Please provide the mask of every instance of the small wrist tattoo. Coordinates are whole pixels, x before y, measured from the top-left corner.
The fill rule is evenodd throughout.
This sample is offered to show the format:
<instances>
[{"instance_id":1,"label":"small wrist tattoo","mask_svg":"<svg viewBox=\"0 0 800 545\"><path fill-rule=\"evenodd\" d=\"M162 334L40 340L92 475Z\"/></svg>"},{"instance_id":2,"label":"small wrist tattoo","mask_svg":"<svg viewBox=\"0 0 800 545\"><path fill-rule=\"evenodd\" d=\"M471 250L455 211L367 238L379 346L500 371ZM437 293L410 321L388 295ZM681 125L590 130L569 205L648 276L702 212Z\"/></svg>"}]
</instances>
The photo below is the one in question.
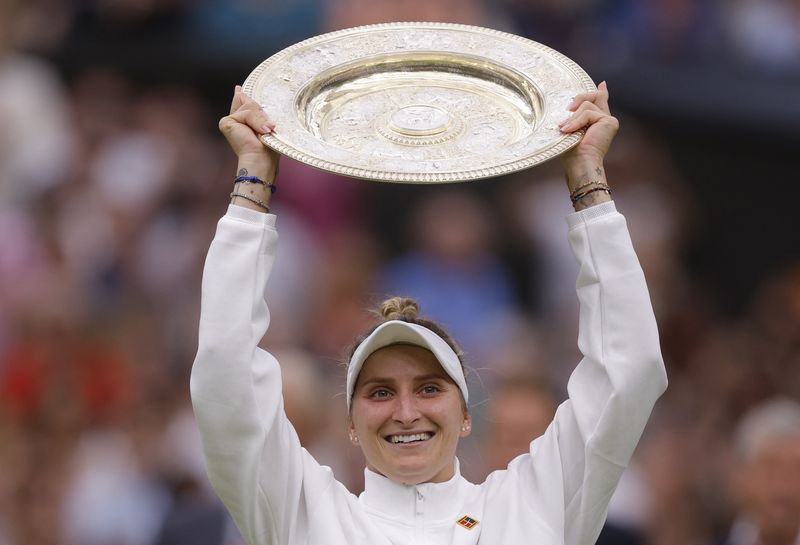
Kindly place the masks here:
<instances>
[{"instance_id":1,"label":"small wrist tattoo","mask_svg":"<svg viewBox=\"0 0 800 545\"><path fill-rule=\"evenodd\" d=\"M598 176L602 176L603 175L603 171L600 167L596 167L595 171Z\"/></svg>"},{"instance_id":2,"label":"small wrist tattoo","mask_svg":"<svg viewBox=\"0 0 800 545\"><path fill-rule=\"evenodd\" d=\"M237 176L246 176L249 174L247 169L246 168L242 168L238 170Z\"/></svg>"}]
</instances>

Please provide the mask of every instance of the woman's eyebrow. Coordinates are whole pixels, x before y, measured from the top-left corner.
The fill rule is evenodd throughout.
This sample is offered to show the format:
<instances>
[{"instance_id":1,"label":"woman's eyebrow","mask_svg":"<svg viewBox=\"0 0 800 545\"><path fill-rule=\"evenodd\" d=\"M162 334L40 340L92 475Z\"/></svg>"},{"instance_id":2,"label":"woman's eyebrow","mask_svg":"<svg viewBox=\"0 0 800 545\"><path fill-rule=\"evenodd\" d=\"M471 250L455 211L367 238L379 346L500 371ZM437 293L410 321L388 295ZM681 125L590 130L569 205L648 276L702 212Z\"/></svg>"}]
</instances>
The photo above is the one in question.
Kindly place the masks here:
<instances>
[{"instance_id":1,"label":"woman's eyebrow","mask_svg":"<svg viewBox=\"0 0 800 545\"><path fill-rule=\"evenodd\" d=\"M359 384L359 389L369 385L380 384L393 384L395 381L395 379L390 377L375 377L367 379Z\"/></svg>"},{"instance_id":2,"label":"woman's eyebrow","mask_svg":"<svg viewBox=\"0 0 800 545\"><path fill-rule=\"evenodd\" d=\"M417 382L422 382L432 380L439 380L452 381L452 379L447 375L443 373L433 373L413 378Z\"/></svg>"},{"instance_id":3,"label":"woman's eyebrow","mask_svg":"<svg viewBox=\"0 0 800 545\"><path fill-rule=\"evenodd\" d=\"M397 379L393 377L382 377L374 377L367 379L359 384L358 389L373 385L392 385L396 383ZM432 373L424 375L413 377L413 381L416 383L434 380L452 381L449 376L443 373Z\"/></svg>"}]
</instances>

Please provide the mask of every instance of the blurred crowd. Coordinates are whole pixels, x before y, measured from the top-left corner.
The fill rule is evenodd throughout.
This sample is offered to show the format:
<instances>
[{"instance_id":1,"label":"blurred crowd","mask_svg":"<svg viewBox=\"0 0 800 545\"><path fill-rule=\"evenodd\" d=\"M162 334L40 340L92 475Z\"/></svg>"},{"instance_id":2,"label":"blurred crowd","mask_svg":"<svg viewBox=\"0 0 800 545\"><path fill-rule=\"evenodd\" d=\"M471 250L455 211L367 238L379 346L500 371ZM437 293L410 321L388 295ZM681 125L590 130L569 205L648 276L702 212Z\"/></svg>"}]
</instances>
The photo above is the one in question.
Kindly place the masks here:
<instances>
[{"instance_id":1,"label":"blurred crowd","mask_svg":"<svg viewBox=\"0 0 800 545\"><path fill-rule=\"evenodd\" d=\"M800 8L794 0L504 0L493 2L478 0L437 0L433 2L375 0L53 0L4 0L5 4L19 4L20 10L11 33L17 42L34 51L53 54L66 45L110 44L98 51L81 50L98 58L105 53L130 57L158 50L164 55L182 54L203 55L202 63L233 55L262 54L265 47L284 45L319 32L363 24L402 20L445 21L490 26L526 35L590 63L600 60L617 64L664 61L711 67L724 63L763 73L795 73L800 69ZM123 52L120 43L137 43L140 51ZM147 60L167 70L163 57Z\"/></svg>"},{"instance_id":2,"label":"blurred crowd","mask_svg":"<svg viewBox=\"0 0 800 545\"><path fill-rule=\"evenodd\" d=\"M469 0L234 0L0 0L0 545L235 545L242 541L208 486L188 395L188 376L195 349L202 263L217 220L225 211L236 161L215 128L226 107L219 100L238 80L219 90L168 78L169 62L192 57L195 64L232 62L247 53L264 57L273 51L254 48L254 38L275 48L326 30L391 20L442 20L502 28L544 42L591 66L601 54L620 64L645 60L727 65L796 79L800 72L800 3L793 0L692 1L688 0L505 0L492 4ZM571 209L557 163L506 177L450 187L389 186L342 178L284 160L274 201L281 234L280 256L267 289L273 323L262 345L276 354L283 367L286 410L306 448L356 494L363 485L363 459L346 437L342 360L351 341L376 318L368 311L389 292L418 297L424 314L442 323L467 350L475 432L459 453L465 477L478 481L526 449L530 437L540 434L566 393L566 380L578 360L574 262L567 245L563 218ZM730 314L687 264L687 254L705 228L705 213L663 139L648 123L622 112L622 130L606 163L618 208L626 215L646 274L659 323L670 384L613 499L603 543L661 545L796 545L800 534L800 260L790 247L781 265L765 272L739 312ZM146 65L165 74L144 81L102 59L105 40L115 55L128 42L126 62L147 51Z\"/></svg>"}]
</instances>

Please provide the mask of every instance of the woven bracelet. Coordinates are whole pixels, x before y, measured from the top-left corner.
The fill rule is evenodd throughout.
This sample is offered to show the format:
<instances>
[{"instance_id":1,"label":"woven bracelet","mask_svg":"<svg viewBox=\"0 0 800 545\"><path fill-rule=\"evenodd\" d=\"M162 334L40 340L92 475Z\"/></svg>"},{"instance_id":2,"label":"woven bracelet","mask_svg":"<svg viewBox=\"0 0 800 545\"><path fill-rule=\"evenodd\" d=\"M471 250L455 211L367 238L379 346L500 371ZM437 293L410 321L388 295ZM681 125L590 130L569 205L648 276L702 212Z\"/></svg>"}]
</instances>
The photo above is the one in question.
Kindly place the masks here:
<instances>
[{"instance_id":1,"label":"woven bracelet","mask_svg":"<svg viewBox=\"0 0 800 545\"><path fill-rule=\"evenodd\" d=\"M270 212L270 207L264 202L254 197L236 192L235 191L230 194L230 198L238 197L242 198L251 202L261 207L268 213Z\"/></svg>"},{"instance_id":2,"label":"woven bracelet","mask_svg":"<svg viewBox=\"0 0 800 545\"><path fill-rule=\"evenodd\" d=\"M575 188L570 194L570 199L574 201L573 199L578 195L585 192L581 191L591 186L596 186L600 188L605 189L610 191L610 187L606 183L598 181L589 181Z\"/></svg>"},{"instance_id":3,"label":"woven bracelet","mask_svg":"<svg viewBox=\"0 0 800 545\"><path fill-rule=\"evenodd\" d=\"M570 197L571 197L577 194L582 190L593 185L597 185L599 186L608 188L608 185L598 181L589 181L577 187L570 193Z\"/></svg>"},{"instance_id":4,"label":"woven bracelet","mask_svg":"<svg viewBox=\"0 0 800 545\"><path fill-rule=\"evenodd\" d=\"M243 182L244 183L257 183L270 188L270 192L274 194L277 190L276 184L275 186L273 181L269 183L261 179L256 176L237 176L234 180L234 184Z\"/></svg>"},{"instance_id":5,"label":"woven bracelet","mask_svg":"<svg viewBox=\"0 0 800 545\"><path fill-rule=\"evenodd\" d=\"M570 197L570 199L573 204L577 203L578 201L592 193L599 191L605 191L609 196L612 192L609 186L603 185L605 186L600 186L591 188L587 190L576 194L574 192Z\"/></svg>"}]
</instances>

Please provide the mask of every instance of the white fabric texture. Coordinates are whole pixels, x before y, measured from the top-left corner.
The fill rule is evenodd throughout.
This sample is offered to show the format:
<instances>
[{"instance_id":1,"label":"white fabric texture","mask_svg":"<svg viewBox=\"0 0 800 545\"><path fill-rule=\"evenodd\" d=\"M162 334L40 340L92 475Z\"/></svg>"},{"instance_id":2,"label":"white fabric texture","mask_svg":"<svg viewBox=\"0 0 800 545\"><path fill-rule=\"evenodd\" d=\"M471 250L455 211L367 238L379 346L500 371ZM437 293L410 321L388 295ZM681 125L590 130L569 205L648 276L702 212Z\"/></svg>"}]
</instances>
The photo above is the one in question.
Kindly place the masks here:
<instances>
[{"instance_id":1,"label":"white fabric texture","mask_svg":"<svg viewBox=\"0 0 800 545\"><path fill-rule=\"evenodd\" d=\"M544 435L532 442L530 451L513 460L506 470L493 472L482 485L469 484L458 471L450 481L406 487L366 470L366 490L357 498L335 479L329 468L319 465L301 445L282 408L280 367L272 355L257 347L269 324L269 313L263 294L278 243L274 217L232 205L219 223L204 269L198 353L192 370L191 392L212 485L230 512L248 544L317 545L483 544L592 545L601 529L613 491L639 439L654 403L666 387L666 376L660 352L657 329L643 275L630 241L625 221L610 202L568 216L569 241L580 266L577 289L580 306L578 346L583 356L568 382L569 399L562 404ZM479 522L472 529L462 528L456 521L466 514Z\"/></svg>"}]
</instances>

